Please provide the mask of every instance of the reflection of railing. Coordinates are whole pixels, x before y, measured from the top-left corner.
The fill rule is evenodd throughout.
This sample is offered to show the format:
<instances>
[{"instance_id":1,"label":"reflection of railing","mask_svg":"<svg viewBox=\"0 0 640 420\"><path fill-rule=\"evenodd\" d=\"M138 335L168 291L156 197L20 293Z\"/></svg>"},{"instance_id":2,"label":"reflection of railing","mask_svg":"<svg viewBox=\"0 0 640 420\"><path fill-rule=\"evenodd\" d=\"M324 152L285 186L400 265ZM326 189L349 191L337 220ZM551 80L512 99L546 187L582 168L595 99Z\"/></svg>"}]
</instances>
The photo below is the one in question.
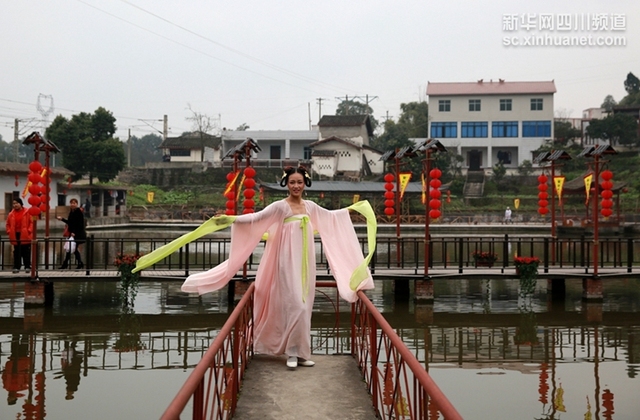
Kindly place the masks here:
<instances>
[{"instance_id":1,"label":"reflection of railing","mask_svg":"<svg viewBox=\"0 0 640 420\"><path fill-rule=\"evenodd\" d=\"M419 362L363 292L358 292L359 301L353 304L352 321L352 352L363 374L373 399L373 404L379 417L384 419L407 418L412 419L439 418L439 412L447 419L463 419Z\"/></svg>"},{"instance_id":2,"label":"reflection of railing","mask_svg":"<svg viewBox=\"0 0 640 420\"><path fill-rule=\"evenodd\" d=\"M182 412L189 401L193 398L193 407L192 418L197 420L210 418L223 419L228 419L232 417L237 403L238 394L247 364L253 353L253 325L252 318L254 293L255 285L252 283L207 351L167 409L161 419L179 419Z\"/></svg>"}]
</instances>

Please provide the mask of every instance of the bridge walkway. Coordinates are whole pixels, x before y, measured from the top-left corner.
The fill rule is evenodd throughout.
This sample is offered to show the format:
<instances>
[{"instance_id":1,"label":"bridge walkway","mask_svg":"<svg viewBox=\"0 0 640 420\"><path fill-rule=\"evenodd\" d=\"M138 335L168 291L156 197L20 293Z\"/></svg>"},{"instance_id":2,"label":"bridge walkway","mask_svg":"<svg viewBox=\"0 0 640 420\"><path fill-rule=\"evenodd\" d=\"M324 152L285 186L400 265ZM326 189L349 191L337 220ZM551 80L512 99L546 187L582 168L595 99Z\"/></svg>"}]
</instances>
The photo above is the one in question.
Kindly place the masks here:
<instances>
[{"instance_id":1,"label":"bridge walkway","mask_svg":"<svg viewBox=\"0 0 640 420\"><path fill-rule=\"evenodd\" d=\"M261 355L255 355L247 367L233 420L274 419L284 420L313 419L323 420L328 419L372 420L377 418L372 404L372 400L360 373L355 360L349 355L313 355L313 361L317 364L312 367L298 367L292 371L285 367L286 355L281 357Z\"/></svg>"}]
</instances>

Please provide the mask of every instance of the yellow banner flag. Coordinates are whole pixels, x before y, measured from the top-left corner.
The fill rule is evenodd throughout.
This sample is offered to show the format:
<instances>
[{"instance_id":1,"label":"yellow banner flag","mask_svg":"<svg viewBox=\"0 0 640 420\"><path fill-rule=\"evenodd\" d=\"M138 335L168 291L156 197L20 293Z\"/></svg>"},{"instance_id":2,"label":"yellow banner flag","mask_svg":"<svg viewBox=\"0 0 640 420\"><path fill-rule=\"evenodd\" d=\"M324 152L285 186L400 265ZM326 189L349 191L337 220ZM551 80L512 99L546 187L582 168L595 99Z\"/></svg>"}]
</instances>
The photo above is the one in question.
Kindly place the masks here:
<instances>
[{"instance_id":1,"label":"yellow banner flag","mask_svg":"<svg viewBox=\"0 0 640 420\"><path fill-rule=\"evenodd\" d=\"M558 201L561 202L563 187L565 180L565 176L556 176L553 181L556 189L556 193L558 197Z\"/></svg>"},{"instance_id":2,"label":"yellow banner flag","mask_svg":"<svg viewBox=\"0 0 640 420\"><path fill-rule=\"evenodd\" d=\"M239 201L240 199L241 192L242 188L241 187L243 184L246 177L247 176L243 174L242 178L241 179L239 185L239 189L238 187L237 192L236 201Z\"/></svg>"},{"instance_id":3,"label":"yellow banner flag","mask_svg":"<svg viewBox=\"0 0 640 420\"><path fill-rule=\"evenodd\" d=\"M234 186L237 179L239 175L240 171L238 171L240 170L236 171L232 181L228 182L228 183L223 194L224 195L226 195L232 188Z\"/></svg>"},{"instance_id":4,"label":"yellow banner flag","mask_svg":"<svg viewBox=\"0 0 640 420\"><path fill-rule=\"evenodd\" d=\"M593 174L589 174L584 177L584 181L586 193L586 200L585 204L588 204L590 196L590 190L593 179Z\"/></svg>"},{"instance_id":5,"label":"yellow banner flag","mask_svg":"<svg viewBox=\"0 0 640 420\"><path fill-rule=\"evenodd\" d=\"M399 174L400 188L400 199L402 199L406 188L411 178L412 174L411 172L403 172Z\"/></svg>"},{"instance_id":6,"label":"yellow banner flag","mask_svg":"<svg viewBox=\"0 0 640 420\"><path fill-rule=\"evenodd\" d=\"M154 197L155 193L153 191L149 191L148 193L147 191L147 200L149 203L153 203L154 199Z\"/></svg>"},{"instance_id":7,"label":"yellow banner flag","mask_svg":"<svg viewBox=\"0 0 640 420\"><path fill-rule=\"evenodd\" d=\"M28 181L25 186L24 191L23 189L22 196L23 198L26 197L30 186L32 185L32 181ZM43 168L41 172L42 183L44 186L45 180L46 179L44 179L47 172L46 168Z\"/></svg>"},{"instance_id":8,"label":"yellow banner flag","mask_svg":"<svg viewBox=\"0 0 640 420\"><path fill-rule=\"evenodd\" d=\"M515 198L514 201L514 207L517 211L520 205L520 200L519 198Z\"/></svg>"},{"instance_id":9,"label":"yellow banner flag","mask_svg":"<svg viewBox=\"0 0 640 420\"><path fill-rule=\"evenodd\" d=\"M427 200L426 195L427 187L426 180L424 174L425 173L421 173L421 200L422 204L426 204Z\"/></svg>"},{"instance_id":10,"label":"yellow banner flag","mask_svg":"<svg viewBox=\"0 0 640 420\"><path fill-rule=\"evenodd\" d=\"M360 195L358 194L354 194L353 199L353 204L358 203L356 202L360 201Z\"/></svg>"}]
</instances>

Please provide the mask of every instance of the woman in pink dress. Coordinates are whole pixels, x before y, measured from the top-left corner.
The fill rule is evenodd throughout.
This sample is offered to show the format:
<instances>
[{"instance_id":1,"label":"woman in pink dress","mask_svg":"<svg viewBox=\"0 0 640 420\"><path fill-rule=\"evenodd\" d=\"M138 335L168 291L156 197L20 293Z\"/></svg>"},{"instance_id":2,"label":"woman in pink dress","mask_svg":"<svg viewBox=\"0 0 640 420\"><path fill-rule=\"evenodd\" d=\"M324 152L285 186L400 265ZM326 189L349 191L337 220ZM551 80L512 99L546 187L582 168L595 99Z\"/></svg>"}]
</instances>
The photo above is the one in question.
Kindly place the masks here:
<instances>
[{"instance_id":1,"label":"woman in pink dress","mask_svg":"<svg viewBox=\"0 0 640 420\"><path fill-rule=\"evenodd\" d=\"M142 258L138 261L136 272L165 257L183 244L212 231L231 225L231 243L229 259L208 271L191 275L183 282L182 291L202 294L224 287L239 270L261 240L264 233L268 234L264 252L256 274L254 308L254 350L259 354L288 355L287 364L289 368L315 365L311 360L310 333L311 317L315 294L316 254L313 235L316 230L320 235L326 257L342 298L350 302L357 301L357 290L373 289L374 284L367 266L375 247L375 216L368 202L363 201L347 208L331 211L324 209L313 202L302 199L305 187L311 185L311 179L304 167L286 168L280 184L288 188L289 194L287 198L273 203L261 211L237 216L219 216L211 219L198 228L201 232L188 234ZM365 259L349 214L349 209L360 212L367 218L369 255Z\"/></svg>"}]
</instances>

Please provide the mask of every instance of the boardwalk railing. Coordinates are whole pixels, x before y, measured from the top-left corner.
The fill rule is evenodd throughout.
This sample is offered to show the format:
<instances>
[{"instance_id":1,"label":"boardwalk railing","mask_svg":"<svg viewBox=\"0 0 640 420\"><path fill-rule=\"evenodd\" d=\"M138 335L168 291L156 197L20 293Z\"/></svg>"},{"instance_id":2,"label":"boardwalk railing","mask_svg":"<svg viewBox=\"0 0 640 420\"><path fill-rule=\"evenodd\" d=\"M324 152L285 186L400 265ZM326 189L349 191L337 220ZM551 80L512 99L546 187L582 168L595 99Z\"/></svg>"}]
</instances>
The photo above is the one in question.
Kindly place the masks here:
<instances>
[{"instance_id":1,"label":"boardwalk railing","mask_svg":"<svg viewBox=\"0 0 640 420\"><path fill-rule=\"evenodd\" d=\"M363 292L358 292L359 301L352 305L352 352L364 377L373 400L373 405L381 419L396 419L400 418L415 419L439 418L440 413L447 420L463 419L430 376L377 309Z\"/></svg>"},{"instance_id":2,"label":"boardwalk railing","mask_svg":"<svg viewBox=\"0 0 640 420\"><path fill-rule=\"evenodd\" d=\"M513 267L513 256L537 256L541 261L540 271L546 273L549 267L570 268L585 268L593 266L593 239L585 236L577 238L554 238L535 236L518 236L498 235L494 236L453 236L431 237L428 258L430 268L457 268L461 274L464 269L476 267L473 257L474 251L486 251L498 254L494 267ZM81 248L86 268L102 270L115 269L114 260L118 253L145 254L171 241L174 238L98 237L90 236ZM191 270L201 271L209 269L228 258L231 243L227 237L205 237L184 246L180 250L153 266L148 270L184 270L187 276ZM413 270L417 275L424 270L425 253L424 238L405 236L398 237L377 237L377 246L370 266L374 273L377 268ZM640 255L640 238L606 237L599 240L598 266L605 268L623 268L630 272L640 261L635 261L635 255ZM64 258L63 237L45 240L38 239L37 269L52 269L60 266ZM11 246L7 238L0 238L0 249L3 270L11 270L13 261ZM329 270L320 239L316 237L317 270ZM262 246L258 246L247 262L247 270L256 270L263 250ZM362 252L367 252L367 238L361 238Z\"/></svg>"},{"instance_id":3,"label":"boardwalk railing","mask_svg":"<svg viewBox=\"0 0 640 420\"><path fill-rule=\"evenodd\" d=\"M224 325L211 345L184 384L161 418L164 420L179 419L187 404L191 401L192 405L192 419L196 420L209 419L229 419L233 416L236 406L241 383L249 360L253 354L253 324L252 320L254 292L253 282Z\"/></svg>"},{"instance_id":4,"label":"boardwalk railing","mask_svg":"<svg viewBox=\"0 0 640 420\"><path fill-rule=\"evenodd\" d=\"M368 386L374 408L382 419L400 418L413 419L426 419L427 408L432 416L441 412L445 419L457 420L462 418L411 352L363 292L358 292L359 301L351 305L351 354L355 359ZM162 416L162 420L178 420L188 404L192 404L192 419L230 419L234 415L245 370L253 354L253 327L252 316L255 285L252 283L211 345ZM335 282L317 282L318 287L335 287ZM340 308L336 304L336 329L339 330Z\"/></svg>"}]
</instances>

